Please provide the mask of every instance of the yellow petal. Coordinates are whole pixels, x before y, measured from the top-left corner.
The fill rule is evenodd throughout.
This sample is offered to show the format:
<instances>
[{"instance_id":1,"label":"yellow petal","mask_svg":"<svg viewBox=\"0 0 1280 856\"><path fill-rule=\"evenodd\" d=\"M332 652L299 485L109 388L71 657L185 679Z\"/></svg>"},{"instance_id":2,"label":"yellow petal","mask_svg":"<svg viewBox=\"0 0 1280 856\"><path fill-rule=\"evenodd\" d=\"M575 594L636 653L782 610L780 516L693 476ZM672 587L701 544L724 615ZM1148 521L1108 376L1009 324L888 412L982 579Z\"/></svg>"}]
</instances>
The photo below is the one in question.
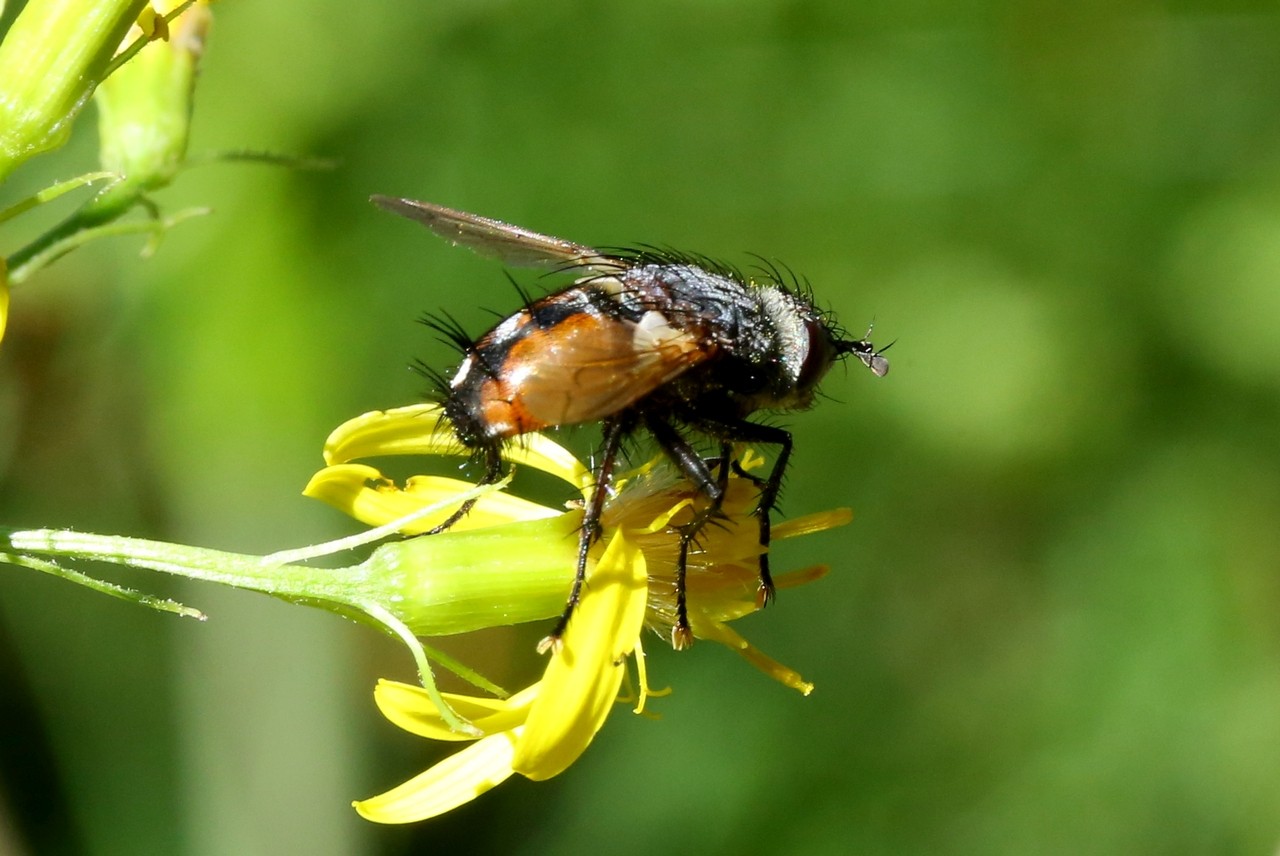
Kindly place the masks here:
<instances>
[{"instance_id":1,"label":"yellow petal","mask_svg":"<svg viewBox=\"0 0 1280 856\"><path fill-rule=\"evenodd\" d=\"M149 5L142 9L135 23L143 35L150 39L169 40L169 30L168 23L162 15L157 13L155 8Z\"/></svg>"},{"instance_id":2,"label":"yellow petal","mask_svg":"<svg viewBox=\"0 0 1280 856\"><path fill-rule=\"evenodd\" d=\"M514 769L532 780L543 780L561 773L585 750L606 718L617 697L625 672L625 658L636 648L645 613L647 589L644 557L636 545L617 532L586 582L583 599L572 617L559 650L552 655L513 762Z\"/></svg>"},{"instance_id":3,"label":"yellow petal","mask_svg":"<svg viewBox=\"0 0 1280 856\"><path fill-rule=\"evenodd\" d=\"M806 696L812 692L814 685L806 681L795 671L764 654L726 624L692 613L690 617L695 634L699 638L720 642L733 650L757 668L776 680Z\"/></svg>"},{"instance_id":4,"label":"yellow petal","mask_svg":"<svg viewBox=\"0 0 1280 856\"><path fill-rule=\"evenodd\" d=\"M514 464L529 466L551 474L573 485L588 499L594 484L594 477L569 451L540 434L535 433L523 436L503 451L503 458Z\"/></svg>"},{"instance_id":5,"label":"yellow petal","mask_svg":"<svg viewBox=\"0 0 1280 856\"><path fill-rule=\"evenodd\" d=\"M445 759L423 773L384 793L352 804L359 814L369 820L381 823L405 823L418 821L439 815L470 801L509 778L513 771L511 762L522 728L485 737Z\"/></svg>"},{"instance_id":6,"label":"yellow petal","mask_svg":"<svg viewBox=\"0 0 1280 856\"><path fill-rule=\"evenodd\" d=\"M781 522L772 527L772 538L777 539L791 538L823 531L848 524L852 521L853 513L850 508L839 508L811 514Z\"/></svg>"},{"instance_id":7,"label":"yellow petal","mask_svg":"<svg viewBox=\"0 0 1280 856\"><path fill-rule=\"evenodd\" d=\"M345 463L357 459L386 455L467 455L468 451L459 444L440 408L433 404L419 404L385 411L373 411L351 419L333 431L326 442L324 452L326 464ZM591 474L567 450L540 434L528 434L505 446L502 456L512 463L534 467L569 482L582 492L591 486Z\"/></svg>"},{"instance_id":8,"label":"yellow petal","mask_svg":"<svg viewBox=\"0 0 1280 856\"><path fill-rule=\"evenodd\" d=\"M335 464L316 473L303 491L304 495L321 500L371 526L380 526L403 518L428 505L443 502L473 488L473 483L443 477L419 476L410 478L403 489L397 487L373 467L361 464ZM554 517L561 512L501 491L494 491L479 498L471 513L457 523L451 531L463 531L522 520ZM406 534L419 534L427 531L446 519L453 509L447 506L435 513L418 519L400 530Z\"/></svg>"},{"instance_id":9,"label":"yellow petal","mask_svg":"<svg viewBox=\"0 0 1280 856\"><path fill-rule=\"evenodd\" d=\"M443 421L443 413L437 405L419 404L385 411L371 411L348 420L332 431L325 444L324 453L326 463L345 463L356 459L380 455L413 454L460 454L462 450L447 423Z\"/></svg>"},{"instance_id":10,"label":"yellow petal","mask_svg":"<svg viewBox=\"0 0 1280 856\"><path fill-rule=\"evenodd\" d=\"M723 622L733 621L761 610L756 594L757 590L758 570L756 566L748 568L724 565L715 567L715 573L702 573L692 579L689 584L690 602L697 604L697 611L709 620ZM813 582L827 575L829 568L822 564L773 576L776 590L793 588ZM695 636L701 636L700 627L694 626Z\"/></svg>"},{"instance_id":11,"label":"yellow petal","mask_svg":"<svg viewBox=\"0 0 1280 856\"><path fill-rule=\"evenodd\" d=\"M426 738L444 741L467 741L475 738L456 731L443 721L437 708L425 690L420 686L380 679L375 689L375 701L385 717L400 728ZM530 706L538 693L540 685L536 684L506 699L445 693L444 698L457 714L468 721L485 735L506 731L524 724L528 716Z\"/></svg>"},{"instance_id":12,"label":"yellow petal","mask_svg":"<svg viewBox=\"0 0 1280 856\"><path fill-rule=\"evenodd\" d=\"M3 338L7 322L9 303L9 293L6 263L4 258L0 256L0 340L4 339Z\"/></svg>"},{"instance_id":13,"label":"yellow petal","mask_svg":"<svg viewBox=\"0 0 1280 856\"><path fill-rule=\"evenodd\" d=\"M823 578L829 573L830 569L828 565L814 565L784 573L774 577L775 587L779 590L792 588L811 583Z\"/></svg>"}]
</instances>

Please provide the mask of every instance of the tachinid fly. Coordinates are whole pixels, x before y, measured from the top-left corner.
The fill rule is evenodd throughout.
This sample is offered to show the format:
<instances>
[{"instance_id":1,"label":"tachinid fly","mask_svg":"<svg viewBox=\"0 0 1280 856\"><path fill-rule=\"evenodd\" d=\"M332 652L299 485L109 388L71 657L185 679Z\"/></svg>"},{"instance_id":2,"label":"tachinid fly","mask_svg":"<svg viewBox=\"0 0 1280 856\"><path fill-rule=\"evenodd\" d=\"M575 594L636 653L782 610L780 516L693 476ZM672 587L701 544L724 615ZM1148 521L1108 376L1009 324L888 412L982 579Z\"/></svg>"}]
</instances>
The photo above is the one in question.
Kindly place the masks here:
<instances>
[{"instance_id":1,"label":"tachinid fly","mask_svg":"<svg viewBox=\"0 0 1280 856\"><path fill-rule=\"evenodd\" d=\"M459 442L484 461L483 484L498 481L502 476L501 444L519 435L555 426L601 421L604 439L595 459L595 489L585 508L574 583L564 612L540 649L557 644L581 595L590 545L599 537L601 515L624 437L646 430L679 470L708 500L690 522L678 528L677 611L672 644L681 649L693 642L687 615L685 572L689 546L701 528L718 513L733 467L733 443L767 444L779 449L770 473L759 482L759 543L769 546L770 518L793 446L789 431L747 420L754 412L804 409L812 404L818 383L836 361L851 353L879 377L888 373L888 360L866 339L847 339L833 321L771 266L758 281L703 257L655 248L600 250L435 204L375 195L371 200L383 208L419 222L444 239L513 266L538 267L580 274L571 286L531 301L473 342L451 327L445 330L463 349L464 359L451 379L441 381L441 401ZM760 557L758 603L770 603L774 590L766 551ZM718 443L719 458L705 459L686 438L690 432ZM471 510L468 502L432 532L446 530Z\"/></svg>"}]
</instances>

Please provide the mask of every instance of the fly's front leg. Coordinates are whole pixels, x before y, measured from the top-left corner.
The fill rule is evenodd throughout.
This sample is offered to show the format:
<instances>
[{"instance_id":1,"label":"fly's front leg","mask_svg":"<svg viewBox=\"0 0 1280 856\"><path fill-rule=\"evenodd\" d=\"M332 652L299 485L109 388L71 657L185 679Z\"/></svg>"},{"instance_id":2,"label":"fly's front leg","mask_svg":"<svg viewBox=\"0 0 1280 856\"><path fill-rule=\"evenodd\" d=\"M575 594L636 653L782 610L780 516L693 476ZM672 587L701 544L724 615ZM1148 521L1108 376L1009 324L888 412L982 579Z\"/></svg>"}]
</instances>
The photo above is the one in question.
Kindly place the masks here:
<instances>
[{"instance_id":1,"label":"fly's front leg","mask_svg":"<svg viewBox=\"0 0 1280 856\"><path fill-rule=\"evenodd\" d=\"M730 423L705 423L701 425L707 432L728 440L747 443L775 445L779 447L779 451L767 478L762 479L746 474L735 460L734 469L754 482L760 489L759 500L755 511L759 524L759 542L762 548L759 563L759 583L757 593L757 606L762 608L774 601L775 589L770 570L768 550L771 539L771 513L776 504L784 475L792 450L793 442L790 432L774 426L761 425L743 420Z\"/></svg>"},{"instance_id":2,"label":"fly's front leg","mask_svg":"<svg viewBox=\"0 0 1280 856\"><path fill-rule=\"evenodd\" d=\"M590 548L602 533L601 517L604 503L611 485L613 473L623 438L630 420L619 415L605 420L602 444L597 465L594 474L595 484L584 511L582 526L579 533L579 542L575 575L570 594L564 611L549 635L539 642L537 649L540 654L556 649L581 598Z\"/></svg>"}]
</instances>

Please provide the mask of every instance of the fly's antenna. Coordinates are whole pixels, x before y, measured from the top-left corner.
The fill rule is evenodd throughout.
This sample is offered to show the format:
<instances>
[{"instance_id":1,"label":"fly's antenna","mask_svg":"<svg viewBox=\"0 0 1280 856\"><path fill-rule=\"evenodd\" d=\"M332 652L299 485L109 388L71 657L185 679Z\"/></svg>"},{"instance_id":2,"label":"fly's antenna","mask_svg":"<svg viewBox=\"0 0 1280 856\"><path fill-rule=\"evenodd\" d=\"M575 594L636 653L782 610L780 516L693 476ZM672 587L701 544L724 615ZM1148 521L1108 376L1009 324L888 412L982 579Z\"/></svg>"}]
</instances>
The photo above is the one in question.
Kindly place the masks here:
<instances>
[{"instance_id":1,"label":"fly's antenna","mask_svg":"<svg viewBox=\"0 0 1280 856\"><path fill-rule=\"evenodd\" d=\"M889 371L889 361L883 356L884 352L890 349L897 340L877 350L870 339L874 325L873 321L863 338L858 340L841 340L836 343L837 354L854 354L876 377L884 377Z\"/></svg>"}]
</instances>

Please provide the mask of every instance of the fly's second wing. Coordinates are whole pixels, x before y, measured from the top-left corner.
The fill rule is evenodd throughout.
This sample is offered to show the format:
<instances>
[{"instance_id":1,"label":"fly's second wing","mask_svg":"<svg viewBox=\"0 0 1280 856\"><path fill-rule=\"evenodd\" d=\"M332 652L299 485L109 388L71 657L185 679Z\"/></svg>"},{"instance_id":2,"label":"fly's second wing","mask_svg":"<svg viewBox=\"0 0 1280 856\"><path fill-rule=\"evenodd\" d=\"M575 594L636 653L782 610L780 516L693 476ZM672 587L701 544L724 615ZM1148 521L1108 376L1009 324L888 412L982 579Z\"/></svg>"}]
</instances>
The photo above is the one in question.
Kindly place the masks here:
<instances>
[{"instance_id":1,"label":"fly's second wing","mask_svg":"<svg viewBox=\"0 0 1280 856\"><path fill-rule=\"evenodd\" d=\"M595 249L566 240L538 233L500 221L426 202L374 194L370 200L384 209L421 223L437 235L456 245L463 245L482 256L493 258L516 267L582 268L595 271L615 271L624 266L620 261L602 254Z\"/></svg>"},{"instance_id":2,"label":"fly's second wing","mask_svg":"<svg viewBox=\"0 0 1280 856\"><path fill-rule=\"evenodd\" d=\"M620 320L589 312L575 313L548 327L526 327L505 353L501 371L485 379L481 389L481 406L490 425L502 425L505 437L549 427L595 421L617 413L716 353L715 348L696 333L671 327L661 313L650 311L637 322Z\"/></svg>"}]
</instances>

